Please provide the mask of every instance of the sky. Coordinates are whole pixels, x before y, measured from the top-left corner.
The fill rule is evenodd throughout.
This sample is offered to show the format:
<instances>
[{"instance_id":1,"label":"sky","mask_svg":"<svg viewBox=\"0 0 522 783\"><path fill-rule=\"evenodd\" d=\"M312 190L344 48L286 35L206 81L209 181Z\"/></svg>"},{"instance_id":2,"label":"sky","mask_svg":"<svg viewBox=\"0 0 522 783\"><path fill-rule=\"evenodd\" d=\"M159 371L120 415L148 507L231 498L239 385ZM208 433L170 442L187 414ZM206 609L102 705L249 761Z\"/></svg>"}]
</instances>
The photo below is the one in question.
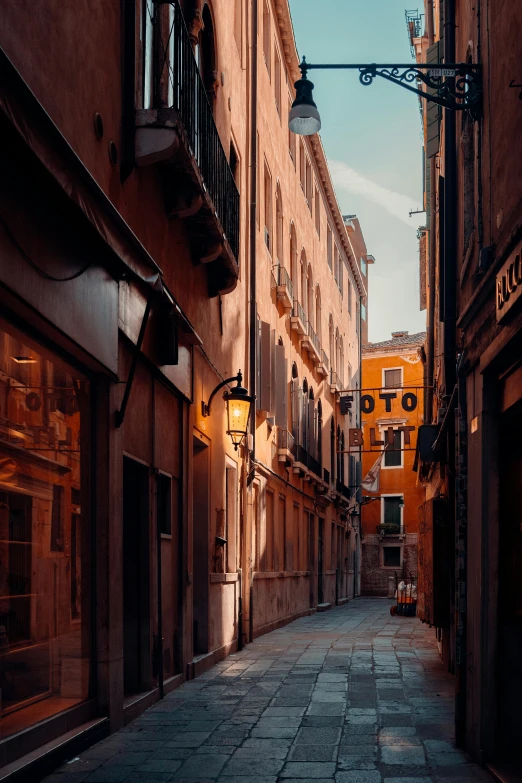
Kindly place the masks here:
<instances>
[{"instance_id":1,"label":"sky","mask_svg":"<svg viewBox=\"0 0 522 783\"><path fill-rule=\"evenodd\" d=\"M425 221L425 213L409 216L409 210L422 209L422 140L418 98L401 87L377 78L370 87L360 85L358 71L312 71L307 76L315 85L314 96L322 121L321 136L342 214L356 214L359 218L368 252L375 257L375 264L369 267L369 340L373 342L389 339L392 331L406 330L413 333L425 330L425 312L419 311L419 260L417 230ZM412 59L405 19L405 10L416 6L407 0L289 0L298 53L312 63L409 63Z\"/></svg>"}]
</instances>

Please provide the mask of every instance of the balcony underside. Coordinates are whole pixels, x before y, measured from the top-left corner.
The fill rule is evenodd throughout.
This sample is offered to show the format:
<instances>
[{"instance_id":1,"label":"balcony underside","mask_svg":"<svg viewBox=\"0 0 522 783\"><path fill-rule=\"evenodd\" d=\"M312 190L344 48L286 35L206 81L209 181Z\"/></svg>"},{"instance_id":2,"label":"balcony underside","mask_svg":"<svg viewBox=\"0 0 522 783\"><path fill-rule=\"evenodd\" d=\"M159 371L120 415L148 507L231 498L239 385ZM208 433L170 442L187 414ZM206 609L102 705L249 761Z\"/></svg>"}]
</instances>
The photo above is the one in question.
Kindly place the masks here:
<instances>
[{"instance_id":1,"label":"balcony underside","mask_svg":"<svg viewBox=\"0 0 522 783\"><path fill-rule=\"evenodd\" d=\"M136 162L138 166L157 164L163 187L166 210L169 217L179 217L185 221L190 235L192 262L196 264L206 264L209 296L223 295L235 290L239 274L239 265L226 236L223 227L202 176L198 163L189 143L184 126L176 109L161 109L139 110L136 114Z\"/></svg>"}]
</instances>

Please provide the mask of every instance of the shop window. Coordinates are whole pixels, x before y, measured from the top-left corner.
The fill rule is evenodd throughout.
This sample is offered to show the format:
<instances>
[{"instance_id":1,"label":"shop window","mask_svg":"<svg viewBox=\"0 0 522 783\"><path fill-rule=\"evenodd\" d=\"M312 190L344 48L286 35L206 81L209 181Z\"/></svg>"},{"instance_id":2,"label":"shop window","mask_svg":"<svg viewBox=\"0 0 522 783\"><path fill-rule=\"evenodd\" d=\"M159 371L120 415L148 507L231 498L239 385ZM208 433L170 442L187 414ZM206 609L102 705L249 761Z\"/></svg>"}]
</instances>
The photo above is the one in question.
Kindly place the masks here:
<instances>
[{"instance_id":1,"label":"shop window","mask_svg":"<svg viewBox=\"0 0 522 783\"><path fill-rule=\"evenodd\" d=\"M383 567L400 567L401 563L401 548L399 547L387 546L383 548Z\"/></svg>"},{"instance_id":2,"label":"shop window","mask_svg":"<svg viewBox=\"0 0 522 783\"><path fill-rule=\"evenodd\" d=\"M90 636L91 594L84 586L82 576L90 573L91 540L89 519L82 508L82 481L86 480L91 458L88 421L90 393L88 380L48 350L44 350L5 322L0 321L0 489L0 635L1 740L84 701L90 696L91 642Z\"/></svg>"},{"instance_id":3,"label":"shop window","mask_svg":"<svg viewBox=\"0 0 522 783\"><path fill-rule=\"evenodd\" d=\"M157 524L159 528L159 532L163 535L171 536L172 532L172 512L171 477L163 474L156 475L156 510Z\"/></svg>"}]
</instances>

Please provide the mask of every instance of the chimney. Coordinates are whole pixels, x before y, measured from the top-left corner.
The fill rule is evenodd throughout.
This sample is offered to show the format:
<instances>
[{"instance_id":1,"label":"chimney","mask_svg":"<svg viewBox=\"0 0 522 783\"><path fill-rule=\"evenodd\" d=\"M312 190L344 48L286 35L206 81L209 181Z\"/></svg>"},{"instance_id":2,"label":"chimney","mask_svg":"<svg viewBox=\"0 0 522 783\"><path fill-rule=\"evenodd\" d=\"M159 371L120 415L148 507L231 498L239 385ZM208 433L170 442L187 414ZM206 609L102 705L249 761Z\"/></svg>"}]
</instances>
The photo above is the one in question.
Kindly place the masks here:
<instances>
[{"instance_id":1,"label":"chimney","mask_svg":"<svg viewBox=\"0 0 522 783\"><path fill-rule=\"evenodd\" d=\"M392 339L401 338L407 336L408 336L409 332L407 331L398 331L392 333Z\"/></svg>"}]
</instances>

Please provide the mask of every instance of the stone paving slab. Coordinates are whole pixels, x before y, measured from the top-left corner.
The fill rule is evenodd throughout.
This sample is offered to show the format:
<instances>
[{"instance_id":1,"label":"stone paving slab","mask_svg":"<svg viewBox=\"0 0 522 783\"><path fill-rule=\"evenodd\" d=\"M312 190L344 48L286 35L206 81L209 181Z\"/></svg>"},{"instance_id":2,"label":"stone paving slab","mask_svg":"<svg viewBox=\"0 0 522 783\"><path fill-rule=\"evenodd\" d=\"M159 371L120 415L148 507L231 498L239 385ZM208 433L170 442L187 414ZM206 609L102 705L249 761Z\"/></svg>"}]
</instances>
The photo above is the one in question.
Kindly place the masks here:
<instances>
[{"instance_id":1,"label":"stone paving slab","mask_svg":"<svg viewBox=\"0 0 522 783\"><path fill-rule=\"evenodd\" d=\"M388 599L360 599L323 613L305 617L260 638L240 652L233 654L193 681L185 683L122 730L71 760L47 779L46 783L295 783L456 783L470 781L492 782L490 776L453 745L453 678L445 672L438 658L434 632L414 618L391 617Z\"/></svg>"}]
</instances>

